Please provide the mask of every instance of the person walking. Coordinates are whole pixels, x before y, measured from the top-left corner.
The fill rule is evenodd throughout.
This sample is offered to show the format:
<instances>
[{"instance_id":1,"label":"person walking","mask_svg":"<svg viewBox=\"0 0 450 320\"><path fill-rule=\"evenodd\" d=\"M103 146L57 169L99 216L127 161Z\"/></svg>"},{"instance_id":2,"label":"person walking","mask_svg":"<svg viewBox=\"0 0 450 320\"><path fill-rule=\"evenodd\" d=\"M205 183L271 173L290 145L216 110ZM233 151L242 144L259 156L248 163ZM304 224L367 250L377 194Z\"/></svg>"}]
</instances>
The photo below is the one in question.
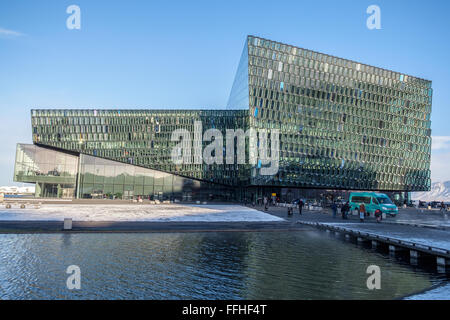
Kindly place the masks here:
<instances>
[{"instance_id":1,"label":"person walking","mask_svg":"<svg viewBox=\"0 0 450 320\"><path fill-rule=\"evenodd\" d=\"M343 219L348 219L348 213L350 210L350 206L348 201L344 204L343 211Z\"/></svg>"},{"instance_id":2,"label":"person walking","mask_svg":"<svg viewBox=\"0 0 450 320\"><path fill-rule=\"evenodd\" d=\"M344 204L341 209L341 215L342 219L345 219L345 215L347 207L347 203L344 203Z\"/></svg>"},{"instance_id":3,"label":"person walking","mask_svg":"<svg viewBox=\"0 0 450 320\"><path fill-rule=\"evenodd\" d=\"M360 222L364 222L365 217L366 213L366 209L364 203L362 203L359 208L359 210Z\"/></svg>"},{"instance_id":4,"label":"person walking","mask_svg":"<svg viewBox=\"0 0 450 320\"><path fill-rule=\"evenodd\" d=\"M293 204L287 203L287 208L288 214L289 216L293 214L293 210L292 205Z\"/></svg>"},{"instance_id":5,"label":"person walking","mask_svg":"<svg viewBox=\"0 0 450 320\"><path fill-rule=\"evenodd\" d=\"M268 200L267 196L264 196L263 203L264 201L264 210L267 211L268 211Z\"/></svg>"},{"instance_id":6,"label":"person walking","mask_svg":"<svg viewBox=\"0 0 450 320\"><path fill-rule=\"evenodd\" d=\"M302 209L304 205L304 203L301 198L298 203L299 214L302 215Z\"/></svg>"},{"instance_id":7,"label":"person walking","mask_svg":"<svg viewBox=\"0 0 450 320\"><path fill-rule=\"evenodd\" d=\"M337 208L337 206L335 202L333 202L331 206L333 218L336 218Z\"/></svg>"},{"instance_id":8,"label":"person walking","mask_svg":"<svg viewBox=\"0 0 450 320\"><path fill-rule=\"evenodd\" d=\"M382 219L382 213L380 209L377 209L374 214L376 219L377 223L380 223Z\"/></svg>"},{"instance_id":9,"label":"person walking","mask_svg":"<svg viewBox=\"0 0 450 320\"><path fill-rule=\"evenodd\" d=\"M444 207L446 207L444 202L442 200L440 207L441 207L440 210L441 212L444 211L444 213L446 208Z\"/></svg>"}]
</instances>

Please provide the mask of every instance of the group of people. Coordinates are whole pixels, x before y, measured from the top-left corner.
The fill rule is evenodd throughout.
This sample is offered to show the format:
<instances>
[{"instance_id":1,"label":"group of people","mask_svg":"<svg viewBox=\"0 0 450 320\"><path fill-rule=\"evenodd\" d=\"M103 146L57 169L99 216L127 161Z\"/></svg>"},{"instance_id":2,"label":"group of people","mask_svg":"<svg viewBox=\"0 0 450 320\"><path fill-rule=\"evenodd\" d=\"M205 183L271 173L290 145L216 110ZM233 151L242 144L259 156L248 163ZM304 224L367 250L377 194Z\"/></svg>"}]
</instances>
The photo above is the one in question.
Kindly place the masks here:
<instances>
[{"instance_id":1,"label":"group of people","mask_svg":"<svg viewBox=\"0 0 450 320\"><path fill-rule=\"evenodd\" d=\"M341 207L341 213L342 219L348 219L348 215L351 209L351 207L348 201ZM363 203L358 207L360 222L364 222L366 216L368 216L368 213L365 207L364 203ZM338 206L335 202L331 206L333 218L336 218ZM377 210L375 213L375 217L377 218L377 222L381 222L382 216L381 210Z\"/></svg>"},{"instance_id":2,"label":"group of people","mask_svg":"<svg viewBox=\"0 0 450 320\"><path fill-rule=\"evenodd\" d=\"M300 198L299 200L296 204L296 206L298 209L300 215L302 215L302 211L304 204L304 203ZM292 214L293 212L294 207L290 206L289 208L288 206L288 214Z\"/></svg>"},{"instance_id":3,"label":"group of people","mask_svg":"<svg viewBox=\"0 0 450 320\"><path fill-rule=\"evenodd\" d=\"M304 202L300 199L296 205L297 209L298 208L300 216L302 214L302 210L304 205ZM263 200L264 210L267 211L268 211L269 203L269 198L266 196L264 196ZM293 211L294 207L292 206L288 206L288 215L294 214L293 213Z\"/></svg>"},{"instance_id":4,"label":"group of people","mask_svg":"<svg viewBox=\"0 0 450 320\"><path fill-rule=\"evenodd\" d=\"M341 211L342 219L348 219L348 214L350 210L350 206L348 201L341 207ZM333 204L331 206L333 218L336 218L338 207L338 206L334 201Z\"/></svg>"},{"instance_id":5,"label":"group of people","mask_svg":"<svg viewBox=\"0 0 450 320\"><path fill-rule=\"evenodd\" d=\"M341 208L341 215L343 220L348 219L348 215L351 209L351 208L348 200ZM360 221L364 222L366 216L369 215L363 202L358 208ZM336 218L338 209L338 205L335 201L331 206L333 218ZM270 199L265 195L263 199L264 210L268 212L269 203ZM297 207L300 215L302 214L302 208L303 210L304 203L300 198L295 207ZM377 222L381 222L382 214L380 210L376 210L374 214ZM292 215L294 210L294 206L288 206L288 215Z\"/></svg>"}]
</instances>

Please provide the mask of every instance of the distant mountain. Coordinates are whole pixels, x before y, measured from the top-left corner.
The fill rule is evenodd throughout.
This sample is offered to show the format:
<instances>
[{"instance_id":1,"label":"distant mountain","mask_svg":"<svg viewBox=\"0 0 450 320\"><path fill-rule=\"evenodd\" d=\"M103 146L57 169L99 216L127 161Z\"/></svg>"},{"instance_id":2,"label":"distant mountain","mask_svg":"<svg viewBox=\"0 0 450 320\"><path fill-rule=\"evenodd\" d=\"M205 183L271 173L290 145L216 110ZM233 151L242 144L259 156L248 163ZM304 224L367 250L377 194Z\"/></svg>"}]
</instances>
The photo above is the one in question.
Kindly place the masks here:
<instances>
[{"instance_id":1,"label":"distant mountain","mask_svg":"<svg viewBox=\"0 0 450 320\"><path fill-rule=\"evenodd\" d=\"M447 182L436 182L431 184L431 191L425 192L413 192L411 195L412 200L420 200L429 202L430 201L439 201L450 202L450 181L445 181Z\"/></svg>"}]
</instances>

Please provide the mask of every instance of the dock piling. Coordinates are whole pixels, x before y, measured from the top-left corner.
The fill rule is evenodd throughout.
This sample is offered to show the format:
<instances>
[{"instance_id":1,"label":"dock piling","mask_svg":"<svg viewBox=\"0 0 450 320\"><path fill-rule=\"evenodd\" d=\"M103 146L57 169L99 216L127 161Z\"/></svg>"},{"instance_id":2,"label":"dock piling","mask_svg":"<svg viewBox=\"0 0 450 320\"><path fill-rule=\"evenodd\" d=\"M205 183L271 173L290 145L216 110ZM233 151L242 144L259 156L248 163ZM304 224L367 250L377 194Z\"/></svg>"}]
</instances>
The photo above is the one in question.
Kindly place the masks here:
<instances>
[{"instance_id":1,"label":"dock piling","mask_svg":"<svg viewBox=\"0 0 450 320\"><path fill-rule=\"evenodd\" d=\"M358 244L363 244L366 240L367 242L367 240L361 237L357 237L357 240Z\"/></svg>"},{"instance_id":2,"label":"dock piling","mask_svg":"<svg viewBox=\"0 0 450 320\"><path fill-rule=\"evenodd\" d=\"M445 267L449 265L449 261L444 257L441 257L437 256L436 258L436 262L438 266L442 267L446 268Z\"/></svg>"},{"instance_id":3,"label":"dock piling","mask_svg":"<svg viewBox=\"0 0 450 320\"><path fill-rule=\"evenodd\" d=\"M420 255L420 253L418 251L414 250L410 250L410 264L416 266L418 265L419 261L418 262Z\"/></svg>"}]
</instances>

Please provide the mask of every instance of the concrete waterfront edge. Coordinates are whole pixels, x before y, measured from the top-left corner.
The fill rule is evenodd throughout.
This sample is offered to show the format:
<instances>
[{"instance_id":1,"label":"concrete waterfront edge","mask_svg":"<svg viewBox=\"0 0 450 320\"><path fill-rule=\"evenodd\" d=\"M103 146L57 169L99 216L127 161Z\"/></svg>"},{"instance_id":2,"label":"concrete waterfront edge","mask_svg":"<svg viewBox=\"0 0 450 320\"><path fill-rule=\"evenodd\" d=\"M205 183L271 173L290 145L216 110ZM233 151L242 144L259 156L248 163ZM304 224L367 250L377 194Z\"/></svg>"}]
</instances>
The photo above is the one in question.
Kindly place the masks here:
<instances>
[{"instance_id":1,"label":"concrete waterfront edge","mask_svg":"<svg viewBox=\"0 0 450 320\"><path fill-rule=\"evenodd\" d=\"M387 245L390 253L394 255L396 252L403 251L408 251L412 259L417 259L425 254L425 255L432 256L436 259L436 264L439 272L449 272L448 267L450 267L450 250L424 245L410 241L403 240L390 237L381 236L374 233L364 232L353 230L347 227L342 227L330 225L326 223L316 222L297 221L297 223L316 227L316 228L328 231L332 231L335 233L344 234L347 239L352 236L356 239L359 244L365 241L371 241L372 247L374 248L378 247L382 244Z\"/></svg>"}]
</instances>

